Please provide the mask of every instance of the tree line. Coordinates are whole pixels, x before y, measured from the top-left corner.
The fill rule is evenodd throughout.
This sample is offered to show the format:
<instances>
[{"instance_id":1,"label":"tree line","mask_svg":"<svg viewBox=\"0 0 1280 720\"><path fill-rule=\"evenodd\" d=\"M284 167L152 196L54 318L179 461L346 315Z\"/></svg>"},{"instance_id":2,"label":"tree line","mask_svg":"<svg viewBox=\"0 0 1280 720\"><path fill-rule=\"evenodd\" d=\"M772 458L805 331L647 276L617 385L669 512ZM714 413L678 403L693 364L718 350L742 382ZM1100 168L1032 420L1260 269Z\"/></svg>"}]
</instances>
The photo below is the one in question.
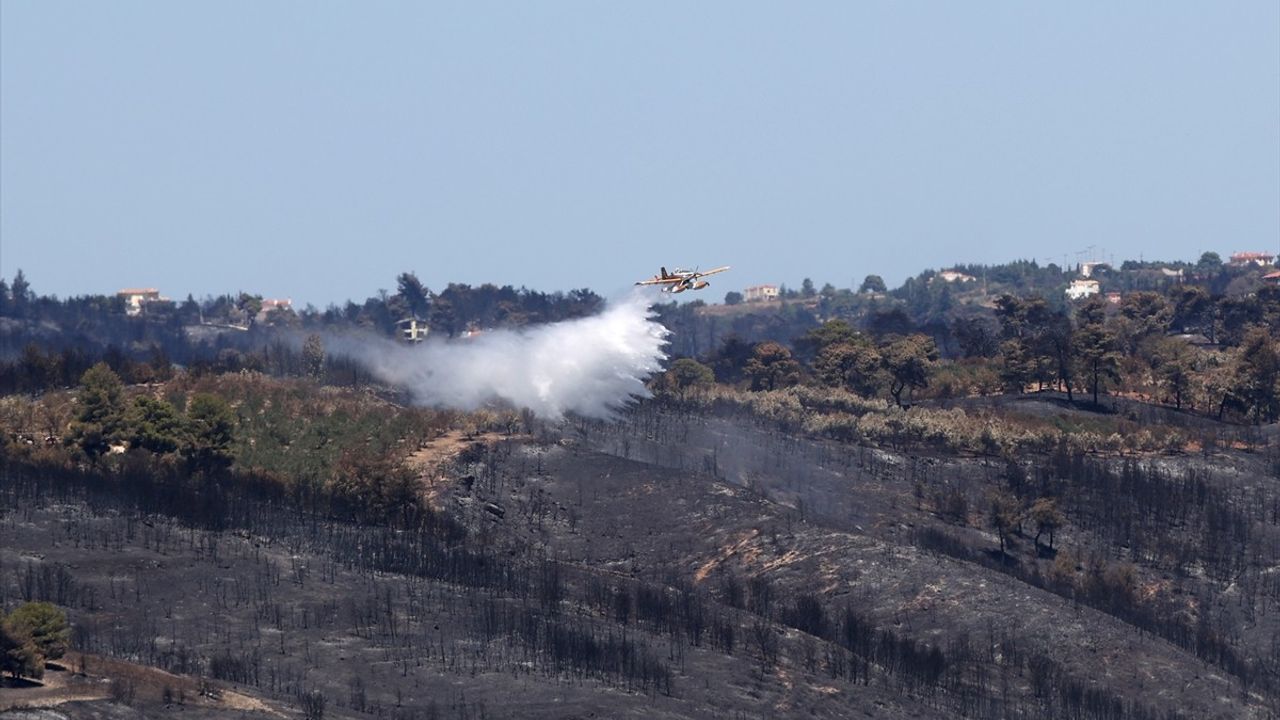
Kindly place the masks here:
<instances>
[{"instance_id":1,"label":"tree line","mask_svg":"<svg viewBox=\"0 0 1280 720\"><path fill-rule=\"evenodd\" d=\"M1280 415L1280 288L1266 288L1248 299L1223 299L1216 304L1198 287L1182 287L1171 298L1154 292L1132 292L1116 305L1098 295L1074 306L1055 307L1041 296L1003 295L996 299L992 321L959 318L952 327L963 357L945 361L934 337L891 324L860 329L841 319L817 325L786 343L772 340L750 343L731 336L702 358L679 358L651 386L679 396L717 383L758 392L802 385L839 389L869 398L884 397L902 407L912 400L1045 390L1062 391L1070 401L1081 395L1097 406L1108 393L1143 398L1222 419L1232 417L1256 423L1274 422Z\"/></svg>"}]
</instances>

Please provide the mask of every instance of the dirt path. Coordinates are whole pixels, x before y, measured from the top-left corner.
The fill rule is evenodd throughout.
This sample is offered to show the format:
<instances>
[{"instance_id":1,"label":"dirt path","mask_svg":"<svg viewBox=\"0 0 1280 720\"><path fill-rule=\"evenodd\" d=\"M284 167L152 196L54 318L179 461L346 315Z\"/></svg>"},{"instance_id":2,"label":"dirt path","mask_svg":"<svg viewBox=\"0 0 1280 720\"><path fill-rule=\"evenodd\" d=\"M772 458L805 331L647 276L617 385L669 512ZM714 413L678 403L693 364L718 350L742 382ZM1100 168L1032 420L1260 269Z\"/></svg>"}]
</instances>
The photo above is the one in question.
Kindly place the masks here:
<instances>
[{"instance_id":1,"label":"dirt path","mask_svg":"<svg viewBox=\"0 0 1280 720\"><path fill-rule=\"evenodd\" d=\"M48 665L41 681L22 681L20 685L0 687L0 712L17 707L53 707L68 702L112 699L114 683L123 683L123 688L119 692L132 696L128 701L163 702L166 690L173 701L190 706L263 713L277 717L287 716L257 698L214 685L204 684L192 677L176 675L157 669L110 658L71 652L60 663ZM83 669L83 672L73 672L73 668Z\"/></svg>"},{"instance_id":2,"label":"dirt path","mask_svg":"<svg viewBox=\"0 0 1280 720\"><path fill-rule=\"evenodd\" d=\"M98 700L110 697L108 681L79 676L58 665L51 665L46 668L43 678L39 681L14 681L7 680L5 685L0 686L0 712L17 707L51 707L67 702L81 700Z\"/></svg>"}]
</instances>

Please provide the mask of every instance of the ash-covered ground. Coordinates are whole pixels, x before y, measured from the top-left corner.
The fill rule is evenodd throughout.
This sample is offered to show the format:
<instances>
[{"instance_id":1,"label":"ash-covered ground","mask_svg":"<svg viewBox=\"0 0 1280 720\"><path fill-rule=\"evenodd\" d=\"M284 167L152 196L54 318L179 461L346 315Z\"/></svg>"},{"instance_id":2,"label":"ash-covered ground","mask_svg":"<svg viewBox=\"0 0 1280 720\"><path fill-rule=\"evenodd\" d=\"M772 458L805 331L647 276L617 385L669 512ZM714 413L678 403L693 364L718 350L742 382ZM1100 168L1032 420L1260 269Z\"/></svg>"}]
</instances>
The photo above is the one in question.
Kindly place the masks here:
<instances>
[{"instance_id":1,"label":"ash-covered ground","mask_svg":"<svg viewBox=\"0 0 1280 720\"><path fill-rule=\"evenodd\" d=\"M618 423L572 422L545 429L541 436L476 441L425 482L452 529L418 535L301 516L280 504L230 501L224 527L196 527L183 518L89 488L6 475L0 529L0 592L10 599L49 599L71 609L76 649L96 657L164 670L182 681L139 675L130 698L124 671L104 672L101 696L50 709L68 718L227 712L246 717L553 718L996 717L1265 718L1276 708L1277 480L1266 456L1229 449L1209 456L983 458L876 449L806 439L740 419L672 413L650 403ZM1004 548L988 520L988 497L997 490L1029 503L1050 491L1060 498L1065 521L1050 541L1030 523L1008 530ZM19 689L0 690L0 708L25 704Z\"/></svg>"}]
</instances>

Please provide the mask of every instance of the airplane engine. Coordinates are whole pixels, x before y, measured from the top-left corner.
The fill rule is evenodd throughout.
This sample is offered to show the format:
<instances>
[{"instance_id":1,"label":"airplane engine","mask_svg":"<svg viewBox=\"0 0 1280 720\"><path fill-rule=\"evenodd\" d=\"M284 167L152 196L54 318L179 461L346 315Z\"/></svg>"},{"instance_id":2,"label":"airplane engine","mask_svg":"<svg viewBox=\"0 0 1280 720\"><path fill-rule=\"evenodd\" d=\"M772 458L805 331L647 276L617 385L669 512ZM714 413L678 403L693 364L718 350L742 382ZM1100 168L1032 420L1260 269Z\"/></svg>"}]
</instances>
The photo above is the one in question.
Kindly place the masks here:
<instances>
[{"instance_id":1,"label":"airplane engine","mask_svg":"<svg viewBox=\"0 0 1280 720\"><path fill-rule=\"evenodd\" d=\"M707 281L700 281L695 283L691 288L695 290L700 290L709 286L711 284Z\"/></svg>"}]
</instances>

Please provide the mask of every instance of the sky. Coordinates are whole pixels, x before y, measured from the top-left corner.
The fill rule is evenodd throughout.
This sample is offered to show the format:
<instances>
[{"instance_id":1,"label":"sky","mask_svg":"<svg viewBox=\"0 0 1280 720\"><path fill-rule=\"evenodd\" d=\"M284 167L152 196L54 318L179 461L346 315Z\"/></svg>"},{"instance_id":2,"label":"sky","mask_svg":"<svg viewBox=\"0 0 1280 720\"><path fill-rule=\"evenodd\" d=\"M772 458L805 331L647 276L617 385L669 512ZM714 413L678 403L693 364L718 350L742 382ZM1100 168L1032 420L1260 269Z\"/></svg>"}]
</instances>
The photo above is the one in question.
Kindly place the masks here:
<instances>
[{"instance_id":1,"label":"sky","mask_svg":"<svg viewBox=\"0 0 1280 720\"><path fill-rule=\"evenodd\" d=\"M1280 250L1280 2L815 2L799 3L401 2L79 2L0 0L0 276L9 280L20 267L36 291L64 297L145 286L177 298L243 291L323 306L391 290L404 270L436 290L451 282L508 284L546 291L588 287L608 296L665 266L731 266L702 297L761 283L849 286L876 272L892 286L926 268L1033 258L1043 263L1095 258L1196 259L1203 251Z\"/></svg>"}]
</instances>

